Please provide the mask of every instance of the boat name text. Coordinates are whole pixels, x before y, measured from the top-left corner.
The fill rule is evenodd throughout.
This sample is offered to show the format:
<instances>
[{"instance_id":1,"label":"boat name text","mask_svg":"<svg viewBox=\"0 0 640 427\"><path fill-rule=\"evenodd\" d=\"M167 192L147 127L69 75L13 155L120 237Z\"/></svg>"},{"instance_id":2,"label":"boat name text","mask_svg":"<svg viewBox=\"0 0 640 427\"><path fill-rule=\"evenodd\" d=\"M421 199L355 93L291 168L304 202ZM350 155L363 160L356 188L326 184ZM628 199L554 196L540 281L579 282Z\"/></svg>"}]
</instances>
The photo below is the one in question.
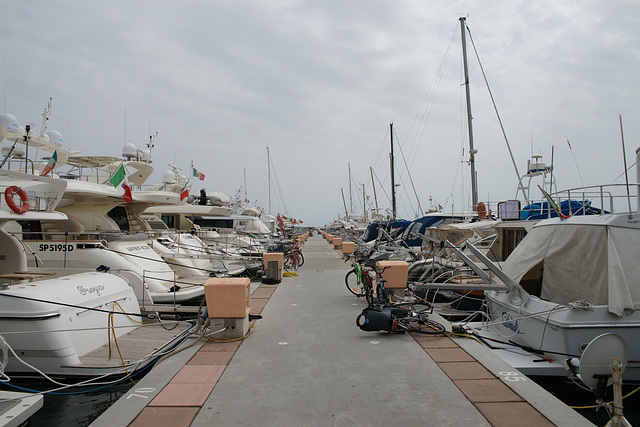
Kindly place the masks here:
<instances>
[{"instance_id":1,"label":"boat name text","mask_svg":"<svg viewBox=\"0 0 640 427\"><path fill-rule=\"evenodd\" d=\"M91 294L95 294L100 297L102 290L103 292L105 288L104 285L99 285L90 287L86 287L81 285L76 287L78 291L79 291L81 295Z\"/></svg>"},{"instance_id":2,"label":"boat name text","mask_svg":"<svg viewBox=\"0 0 640 427\"><path fill-rule=\"evenodd\" d=\"M148 245L142 245L140 246L136 246L126 247L127 251L132 252L134 252L146 250L150 249Z\"/></svg>"},{"instance_id":3,"label":"boat name text","mask_svg":"<svg viewBox=\"0 0 640 427\"><path fill-rule=\"evenodd\" d=\"M40 244L39 247L39 251L44 252L70 252L74 250L74 245L70 244Z\"/></svg>"},{"instance_id":4,"label":"boat name text","mask_svg":"<svg viewBox=\"0 0 640 427\"><path fill-rule=\"evenodd\" d=\"M518 333L519 329L519 325L517 320L513 320L513 319L509 313L503 312L502 315L502 323L504 327L516 333Z\"/></svg>"}]
</instances>

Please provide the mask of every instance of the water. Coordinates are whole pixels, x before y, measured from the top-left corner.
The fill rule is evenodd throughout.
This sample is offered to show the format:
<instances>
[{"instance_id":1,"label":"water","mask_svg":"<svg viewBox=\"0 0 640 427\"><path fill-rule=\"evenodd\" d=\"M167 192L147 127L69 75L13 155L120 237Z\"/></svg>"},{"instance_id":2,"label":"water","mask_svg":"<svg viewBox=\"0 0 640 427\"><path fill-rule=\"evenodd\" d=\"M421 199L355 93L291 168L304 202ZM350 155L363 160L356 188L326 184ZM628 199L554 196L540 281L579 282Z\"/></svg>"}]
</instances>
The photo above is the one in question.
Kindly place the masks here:
<instances>
[{"instance_id":1,"label":"water","mask_svg":"<svg viewBox=\"0 0 640 427\"><path fill-rule=\"evenodd\" d=\"M64 394L44 394L44 406L31 418L31 427L64 427L73 426L84 427L90 424L129 390L133 385L132 381L126 380L114 385L78 388L66 390ZM51 390L57 386L50 383L44 383L40 380L12 380L11 382L22 388L22 390L7 386L2 386L4 390L19 391ZM136 380L140 379L139 375Z\"/></svg>"}]
</instances>

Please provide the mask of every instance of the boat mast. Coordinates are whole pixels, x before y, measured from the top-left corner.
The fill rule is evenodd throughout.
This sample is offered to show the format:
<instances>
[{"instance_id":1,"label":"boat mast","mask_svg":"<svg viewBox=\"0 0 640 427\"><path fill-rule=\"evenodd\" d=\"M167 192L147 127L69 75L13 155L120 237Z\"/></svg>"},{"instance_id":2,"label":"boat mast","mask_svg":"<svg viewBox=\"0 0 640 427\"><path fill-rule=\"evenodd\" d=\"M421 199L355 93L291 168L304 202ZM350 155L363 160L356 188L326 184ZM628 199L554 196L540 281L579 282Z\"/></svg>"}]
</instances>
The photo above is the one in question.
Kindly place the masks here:
<instances>
[{"instance_id":1,"label":"boat mast","mask_svg":"<svg viewBox=\"0 0 640 427\"><path fill-rule=\"evenodd\" d=\"M374 197L375 203L375 211L376 215L379 214L378 207L377 196L375 187L375 183L373 173L372 167L370 167L370 171L372 183Z\"/></svg>"},{"instance_id":2,"label":"boat mast","mask_svg":"<svg viewBox=\"0 0 640 427\"><path fill-rule=\"evenodd\" d=\"M474 211L478 203L478 198L477 177L475 167L475 161L474 157L477 152L474 148L473 137L471 108L469 79L466 46L466 36L465 32L466 24L466 18L461 16L460 20L463 57L463 61L465 81L464 83L466 95L467 118L468 122L469 154L469 162L471 170L472 200L472 204Z\"/></svg>"},{"instance_id":3,"label":"boat mast","mask_svg":"<svg viewBox=\"0 0 640 427\"><path fill-rule=\"evenodd\" d=\"M271 214L271 165L269 147L266 147L267 151L268 167L268 212L270 216Z\"/></svg>"},{"instance_id":4,"label":"boat mast","mask_svg":"<svg viewBox=\"0 0 640 427\"><path fill-rule=\"evenodd\" d=\"M352 195L351 178L351 172L350 163L348 163L348 167L349 183L349 195L350 203L349 208L350 206L350 212L354 212Z\"/></svg>"},{"instance_id":5,"label":"boat mast","mask_svg":"<svg viewBox=\"0 0 640 427\"><path fill-rule=\"evenodd\" d=\"M345 212L345 217L348 218L349 218L349 214L347 210L346 203L344 195L344 192L342 188L341 187L341 192L342 196L343 204Z\"/></svg>"},{"instance_id":6,"label":"boat mast","mask_svg":"<svg viewBox=\"0 0 640 427\"><path fill-rule=\"evenodd\" d=\"M362 184L363 192L363 207L364 223L367 223L367 219L366 204L366 197L365 188L365 184Z\"/></svg>"},{"instance_id":7,"label":"boat mast","mask_svg":"<svg viewBox=\"0 0 640 427\"><path fill-rule=\"evenodd\" d=\"M394 164L394 159L393 136L393 123L390 123L390 137L391 145L390 162L391 184L392 190L391 188L392 194L392 215L393 219L396 219L396 198L395 187Z\"/></svg>"}]
</instances>

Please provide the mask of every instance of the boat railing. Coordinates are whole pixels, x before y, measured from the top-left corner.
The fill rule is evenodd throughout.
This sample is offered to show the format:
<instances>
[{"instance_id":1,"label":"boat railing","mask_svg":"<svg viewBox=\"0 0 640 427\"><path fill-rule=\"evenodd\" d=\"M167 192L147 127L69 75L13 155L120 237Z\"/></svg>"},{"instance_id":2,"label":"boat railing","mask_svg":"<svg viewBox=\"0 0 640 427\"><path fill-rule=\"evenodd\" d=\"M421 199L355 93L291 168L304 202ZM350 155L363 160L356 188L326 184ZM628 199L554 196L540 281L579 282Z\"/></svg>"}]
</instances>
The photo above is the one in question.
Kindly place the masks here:
<instances>
[{"instance_id":1,"label":"boat railing","mask_svg":"<svg viewBox=\"0 0 640 427\"><path fill-rule=\"evenodd\" d=\"M570 200L586 203L598 201L600 208L604 211L600 213L609 213L624 212L631 208L632 200L637 206L638 192L640 189L640 184L609 184L605 185L598 185L574 188L561 191L552 194L553 199Z\"/></svg>"},{"instance_id":2,"label":"boat railing","mask_svg":"<svg viewBox=\"0 0 640 427\"><path fill-rule=\"evenodd\" d=\"M549 194L557 205L562 207L563 213L570 215L581 214L595 215L600 214L626 212L633 206L638 206L638 194L640 194L640 184L614 184L578 187L559 191ZM549 217L555 216L553 207L549 207L547 200L541 196L540 198L532 199L527 203L519 200L512 200L483 202L487 210L487 218L495 219L510 220L526 219L533 215L538 219L542 216Z\"/></svg>"}]
</instances>

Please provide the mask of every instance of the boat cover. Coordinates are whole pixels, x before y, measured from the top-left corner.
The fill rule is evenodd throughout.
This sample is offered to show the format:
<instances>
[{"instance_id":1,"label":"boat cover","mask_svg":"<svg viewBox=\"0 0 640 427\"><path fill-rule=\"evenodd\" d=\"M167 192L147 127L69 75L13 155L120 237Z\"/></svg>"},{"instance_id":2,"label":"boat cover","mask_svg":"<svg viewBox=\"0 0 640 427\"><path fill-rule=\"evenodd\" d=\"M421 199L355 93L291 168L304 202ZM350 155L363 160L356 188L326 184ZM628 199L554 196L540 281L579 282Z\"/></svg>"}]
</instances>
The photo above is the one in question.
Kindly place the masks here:
<instances>
[{"instance_id":1,"label":"boat cover","mask_svg":"<svg viewBox=\"0 0 640 427\"><path fill-rule=\"evenodd\" d=\"M543 262L543 274L541 299L565 305L571 302L584 300L594 305L608 305L609 312L621 317L640 308L640 264L637 251L640 230L633 228L614 227L602 224L572 224L554 221L548 224L541 224L533 228L503 264L503 268L506 274L518 283L528 271Z\"/></svg>"}]
</instances>

